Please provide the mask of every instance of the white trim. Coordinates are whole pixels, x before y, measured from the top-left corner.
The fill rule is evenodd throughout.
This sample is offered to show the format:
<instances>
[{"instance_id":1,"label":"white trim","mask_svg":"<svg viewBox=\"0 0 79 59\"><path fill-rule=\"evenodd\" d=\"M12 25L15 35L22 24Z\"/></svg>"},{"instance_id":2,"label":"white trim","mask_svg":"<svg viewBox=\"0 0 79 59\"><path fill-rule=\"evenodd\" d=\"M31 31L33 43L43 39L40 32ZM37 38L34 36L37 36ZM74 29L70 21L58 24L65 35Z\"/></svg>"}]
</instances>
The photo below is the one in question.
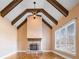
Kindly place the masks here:
<instances>
[{"instance_id":1,"label":"white trim","mask_svg":"<svg viewBox=\"0 0 79 59\"><path fill-rule=\"evenodd\" d=\"M0 59L4 59L8 57L17 53L17 51L13 52L12 52L4 56L0 57Z\"/></svg>"},{"instance_id":2,"label":"white trim","mask_svg":"<svg viewBox=\"0 0 79 59\"><path fill-rule=\"evenodd\" d=\"M65 58L66 59L73 59L69 57L59 53L55 51L52 51L52 53L54 53L60 56Z\"/></svg>"},{"instance_id":3,"label":"white trim","mask_svg":"<svg viewBox=\"0 0 79 59\"><path fill-rule=\"evenodd\" d=\"M37 51L37 53L43 53L52 52L52 50L39 50L41 51ZM29 53L31 52L27 51L25 52Z\"/></svg>"},{"instance_id":4,"label":"white trim","mask_svg":"<svg viewBox=\"0 0 79 59\"><path fill-rule=\"evenodd\" d=\"M28 52L25 50L19 50L21 51L16 51L19 52Z\"/></svg>"},{"instance_id":5,"label":"white trim","mask_svg":"<svg viewBox=\"0 0 79 59\"><path fill-rule=\"evenodd\" d=\"M40 50L43 52L52 52L52 50Z\"/></svg>"}]
</instances>

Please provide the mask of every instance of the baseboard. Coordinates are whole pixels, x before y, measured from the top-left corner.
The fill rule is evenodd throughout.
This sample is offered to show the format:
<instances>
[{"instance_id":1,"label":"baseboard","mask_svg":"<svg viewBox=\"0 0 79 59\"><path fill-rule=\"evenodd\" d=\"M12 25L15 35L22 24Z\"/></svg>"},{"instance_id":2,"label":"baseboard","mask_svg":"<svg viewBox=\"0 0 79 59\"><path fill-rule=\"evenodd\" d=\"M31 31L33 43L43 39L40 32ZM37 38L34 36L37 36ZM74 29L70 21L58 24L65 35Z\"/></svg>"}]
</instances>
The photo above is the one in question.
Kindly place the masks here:
<instances>
[{"instance_id":1,"label":"baseboard","mask_svg":"<svg viewBox=\"0 0 79 59\"><path fill-rule=\"evenodd\" d=\"M52 52L52 50L42 50L42 52Z\"/></svg>"},{"instance_id":2,"label":"baseboard","mask_svg":"<svg viewBox=\"0 0 79 59\"><path fill-rule=\"evenodd\" d=\"M11 56L12 55L16 54L18 52L16 51L14 52L12 52L4 56L0 57L0 59L4 59Z\"/></svg>"},{"instance_id":3,"label":"baseboard","mask_svg":"<svg viewBox=\"0 0 79 59\"><path fill-rule=\"evenodd\" d=\"M73 59L69 57L59 53L55 51L52 51L52 53L54 53L60 56L65 58L66 59Z\"/></svg>"},{"instance_id":4,"label":"baseboard","mask_svg":"<svg viewBox=\"0 0 79 59\"><path fill-rule=\"evenodd\" d=\"M52 50L41 50L40 52L44 53L48 52L52 52ZM21 51L17 51L20 52L27 52L28 54L28 51L23 50Z\"/></svg>"},{"instance_id":5,"label":"baseboard","mask_svg":"<svg viewBox=\"0 0 79 59\"><path fill-rule=\"evenodd\" d=\"M22 50L20 51L16 51L19 52L28 52L26 50Z\"/></svg>"},{"instance_id":6,"label":"baseboard","mask_svg":"<svg viewBox=\"0 0 79 59\"><path fill-rule=\"evenodd\" d=\"M4 59L13 55L17 53L18 52L27 52L24 50L20 51L18 51L12 52L4 56L0 57L0 59Z\"/></svg>"}]
</instances>

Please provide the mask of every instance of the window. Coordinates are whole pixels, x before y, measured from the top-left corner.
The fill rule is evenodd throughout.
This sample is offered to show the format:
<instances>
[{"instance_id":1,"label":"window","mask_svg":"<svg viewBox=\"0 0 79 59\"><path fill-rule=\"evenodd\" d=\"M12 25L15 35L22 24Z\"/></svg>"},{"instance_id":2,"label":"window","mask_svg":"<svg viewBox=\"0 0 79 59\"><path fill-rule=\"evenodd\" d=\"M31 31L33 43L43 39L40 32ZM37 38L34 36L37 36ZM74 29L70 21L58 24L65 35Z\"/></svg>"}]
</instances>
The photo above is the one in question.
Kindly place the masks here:
<instances>
[{"instance_id":1,"label":"window","mask_svg":"<svg viewBox=\"0 0 79 59\"><path fill-rule=\"evenodd\" d=\"M73 21L71 21L67 24L61 28L55 31L55 49L58 50L71 54L74 54L75 56L76 52L76 23L74 19Z\"/></svg>"}]
</instances>

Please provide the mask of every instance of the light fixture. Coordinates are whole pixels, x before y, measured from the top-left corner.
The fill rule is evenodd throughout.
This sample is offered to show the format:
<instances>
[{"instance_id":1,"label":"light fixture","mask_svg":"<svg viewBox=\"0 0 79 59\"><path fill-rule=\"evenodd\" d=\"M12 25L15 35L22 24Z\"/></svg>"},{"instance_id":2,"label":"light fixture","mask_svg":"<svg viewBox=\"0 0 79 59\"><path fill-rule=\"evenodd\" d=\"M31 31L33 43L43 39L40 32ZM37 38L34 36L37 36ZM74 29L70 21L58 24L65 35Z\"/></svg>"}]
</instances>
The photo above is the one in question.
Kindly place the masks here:
<instances>
[{"instance_id":1,"label":"light fixture","mask_svg":"<svg viewBox=\"0 0 79 59\"><path fill-rule=\"evenodd\" d=\"M37 10L36 12L35 7L36 2L32 2L34 3L34 9L32 13L33 15L34 20L36 17Z\"/></svg>"}]
</instances>

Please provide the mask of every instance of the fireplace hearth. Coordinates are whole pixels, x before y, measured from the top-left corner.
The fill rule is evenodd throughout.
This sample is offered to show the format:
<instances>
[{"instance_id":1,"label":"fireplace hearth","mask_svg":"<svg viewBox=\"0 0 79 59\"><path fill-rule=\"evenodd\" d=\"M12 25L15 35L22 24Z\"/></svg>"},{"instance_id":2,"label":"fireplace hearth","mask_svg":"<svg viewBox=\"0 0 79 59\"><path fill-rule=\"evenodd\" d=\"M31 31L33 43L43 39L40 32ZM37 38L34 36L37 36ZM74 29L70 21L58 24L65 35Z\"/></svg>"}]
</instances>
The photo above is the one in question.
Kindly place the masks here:
<instances>
[{"instance_id":1,"label":"fireplace hearth","mask_svg":"<svg viewBox=\"0 0 79 59\"><path fill-rule=\"evenodd\" d=\"M28 41L28 50L30 53L33 52L40 52L41 50L41 38L29 38Z\"/></svg>"}]
</instances>

